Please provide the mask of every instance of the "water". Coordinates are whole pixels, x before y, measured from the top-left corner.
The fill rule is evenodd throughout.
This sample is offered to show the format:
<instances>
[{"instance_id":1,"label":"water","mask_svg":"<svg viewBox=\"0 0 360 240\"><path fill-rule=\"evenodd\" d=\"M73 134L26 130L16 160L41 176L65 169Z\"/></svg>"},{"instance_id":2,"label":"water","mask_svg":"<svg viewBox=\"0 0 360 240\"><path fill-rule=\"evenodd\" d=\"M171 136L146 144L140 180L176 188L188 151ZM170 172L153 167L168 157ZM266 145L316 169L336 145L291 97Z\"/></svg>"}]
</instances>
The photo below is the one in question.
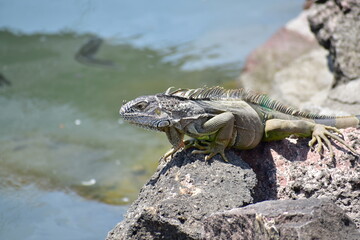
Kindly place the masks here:
<instances>
[{"instance_id":1,"label":"water","mask_svg":"<svg viewBox=\"0 0 360 240\"><path fill-rule=\"evenodd\" d=\"M0 214L0 239L55 239L59 236L63 239L103 239L111 228L121 220L127 205L136 198L139 189L155 170L158 160L170 146L163 134L145 131L123 123L118 116L118 111L123 101L132 99L140 95L161 92L171 86L192 88L207 85L236 86L234 79L238 76L246 55L263 42L284 23L298 14L303 1L222 1L203 1L187 0L179 2L159 1L124 1L66 0L62 1L38 0L27 1L15 0L0 0Z\"/></svg>"},{"instance_id":2,"label":"water","mask_svg":"<svg viewBox=\"0 0 360 240\"><path fill-rule=\"evenodd\" d=\"M6 198L0 198L0 205L2 209L6 209L6 211L1 211L0 216L0 239L16 239L37 240L41 239L62 240L64 239L71 240L104 239L110 228L109 222L115 223L119 220L119 216L125 211L125 206L112 206L100 203L87 201L71 193L66 193L58 191L39 191L35 186L27 186L20 189L3 189L1 193L6 195Z\"/></svg>"}]
</instances>

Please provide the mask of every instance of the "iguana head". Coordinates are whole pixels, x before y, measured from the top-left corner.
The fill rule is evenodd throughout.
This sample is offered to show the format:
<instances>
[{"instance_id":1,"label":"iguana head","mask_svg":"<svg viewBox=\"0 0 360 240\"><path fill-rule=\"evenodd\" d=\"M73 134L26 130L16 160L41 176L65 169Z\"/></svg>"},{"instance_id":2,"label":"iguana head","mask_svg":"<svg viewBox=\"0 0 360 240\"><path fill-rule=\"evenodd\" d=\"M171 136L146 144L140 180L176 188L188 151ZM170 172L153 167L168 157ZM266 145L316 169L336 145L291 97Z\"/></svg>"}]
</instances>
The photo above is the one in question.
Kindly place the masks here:
<instances>
[{"instance_id":1,"label":"iguana head","mask_svg":"<svg viewBox=\"0 0 360 240\"><path fill-rule=\"evenodd\" d=\"M167 127L172 126L172 120L169 113L168 113L162 108L161 103L158 96L154 95L148 96L142 96L128 102L121 107L119 113L122 118L130 123L137 125L141 127L162 131Z\"/></svg>"}]
</instances>

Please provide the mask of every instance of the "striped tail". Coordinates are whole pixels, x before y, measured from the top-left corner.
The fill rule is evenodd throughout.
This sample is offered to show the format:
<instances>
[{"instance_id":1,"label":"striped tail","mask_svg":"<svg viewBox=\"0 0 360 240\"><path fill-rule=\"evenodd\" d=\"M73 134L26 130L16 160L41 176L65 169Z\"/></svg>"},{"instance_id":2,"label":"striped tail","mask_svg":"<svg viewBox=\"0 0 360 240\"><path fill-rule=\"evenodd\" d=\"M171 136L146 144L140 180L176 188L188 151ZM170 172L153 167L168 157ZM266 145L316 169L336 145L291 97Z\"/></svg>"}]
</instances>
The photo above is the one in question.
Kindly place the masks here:
<instances>
[{"instance_id":1,"label":"striped tail","mask_svg":"<svg viewBox=\"0 0 360 240\"><path fill-rule=\"evenodd\" d=\"M355 128L360 127L360 115L355 115L357 116L349 116L339 117L329 118L313 119L315 122L316 123L334 127L339 128L344 128L353 127Z\"/></svg>"}]
</instances>

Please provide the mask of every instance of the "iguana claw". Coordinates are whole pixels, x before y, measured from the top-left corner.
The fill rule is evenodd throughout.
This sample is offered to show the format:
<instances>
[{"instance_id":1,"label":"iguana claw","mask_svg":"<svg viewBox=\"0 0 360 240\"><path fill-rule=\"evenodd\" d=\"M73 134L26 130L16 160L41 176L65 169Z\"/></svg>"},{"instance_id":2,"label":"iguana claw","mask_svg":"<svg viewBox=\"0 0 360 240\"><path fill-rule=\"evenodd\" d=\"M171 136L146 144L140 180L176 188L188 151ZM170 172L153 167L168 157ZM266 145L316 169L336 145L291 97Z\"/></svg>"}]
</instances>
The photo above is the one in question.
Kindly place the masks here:
<instances>
[{"instance_id":1,"label":"iguana claw","mask_svg":"<svg viewBox=\"0 0 360 240\"><path fill-rule=\"evenodd\" d=\"M309 148L310 146L313 150L314 148L314 144L317 143L318 145L316 149L317 152L321 154L323 150L323 145L327 145L326 146L330 153L330 157L333 158L334 154L331 143L329 139L334 139L342 144L352 152L356 154L357 154L356 150L349 145L342 139L343 137L342 133L337 128L329 126L322 125L317 123L314 127L312 134L312 138L309 142ZM341 137L333 133L331 132L334 132L340 135Z\"/></svg>"},{"instance_id":2,"label":"iguana claw","mask_svg":"<svg viewBox=\"0 0 360 240\"><path fill-rule=\"evenodd\" d=\"M185 146L182 144L176 147L174 147L169 150L163 155L163 158L166 162L168 157L173 158L173 155L181 148Z\"/></svg>"}]
</instances>

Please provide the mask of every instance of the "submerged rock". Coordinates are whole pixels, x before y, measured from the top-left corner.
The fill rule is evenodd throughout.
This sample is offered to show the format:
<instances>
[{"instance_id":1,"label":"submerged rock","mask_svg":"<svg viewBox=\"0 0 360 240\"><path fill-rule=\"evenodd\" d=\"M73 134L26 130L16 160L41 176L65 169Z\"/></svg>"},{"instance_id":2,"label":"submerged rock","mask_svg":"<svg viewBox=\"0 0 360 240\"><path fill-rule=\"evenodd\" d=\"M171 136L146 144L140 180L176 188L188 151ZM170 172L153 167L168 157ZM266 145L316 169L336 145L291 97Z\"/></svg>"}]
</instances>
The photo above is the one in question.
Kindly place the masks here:
<instances>
[{"instance_id":1,"label":"submerged rock","mask_svg":"<svg viewBox=\"0 0 360 240\"><path fill-rule=\"evenodd\" d=\"M2 74L0 72L0 87L5 86L11 86L11 82Z\"/></svg>"}]
</instances>

